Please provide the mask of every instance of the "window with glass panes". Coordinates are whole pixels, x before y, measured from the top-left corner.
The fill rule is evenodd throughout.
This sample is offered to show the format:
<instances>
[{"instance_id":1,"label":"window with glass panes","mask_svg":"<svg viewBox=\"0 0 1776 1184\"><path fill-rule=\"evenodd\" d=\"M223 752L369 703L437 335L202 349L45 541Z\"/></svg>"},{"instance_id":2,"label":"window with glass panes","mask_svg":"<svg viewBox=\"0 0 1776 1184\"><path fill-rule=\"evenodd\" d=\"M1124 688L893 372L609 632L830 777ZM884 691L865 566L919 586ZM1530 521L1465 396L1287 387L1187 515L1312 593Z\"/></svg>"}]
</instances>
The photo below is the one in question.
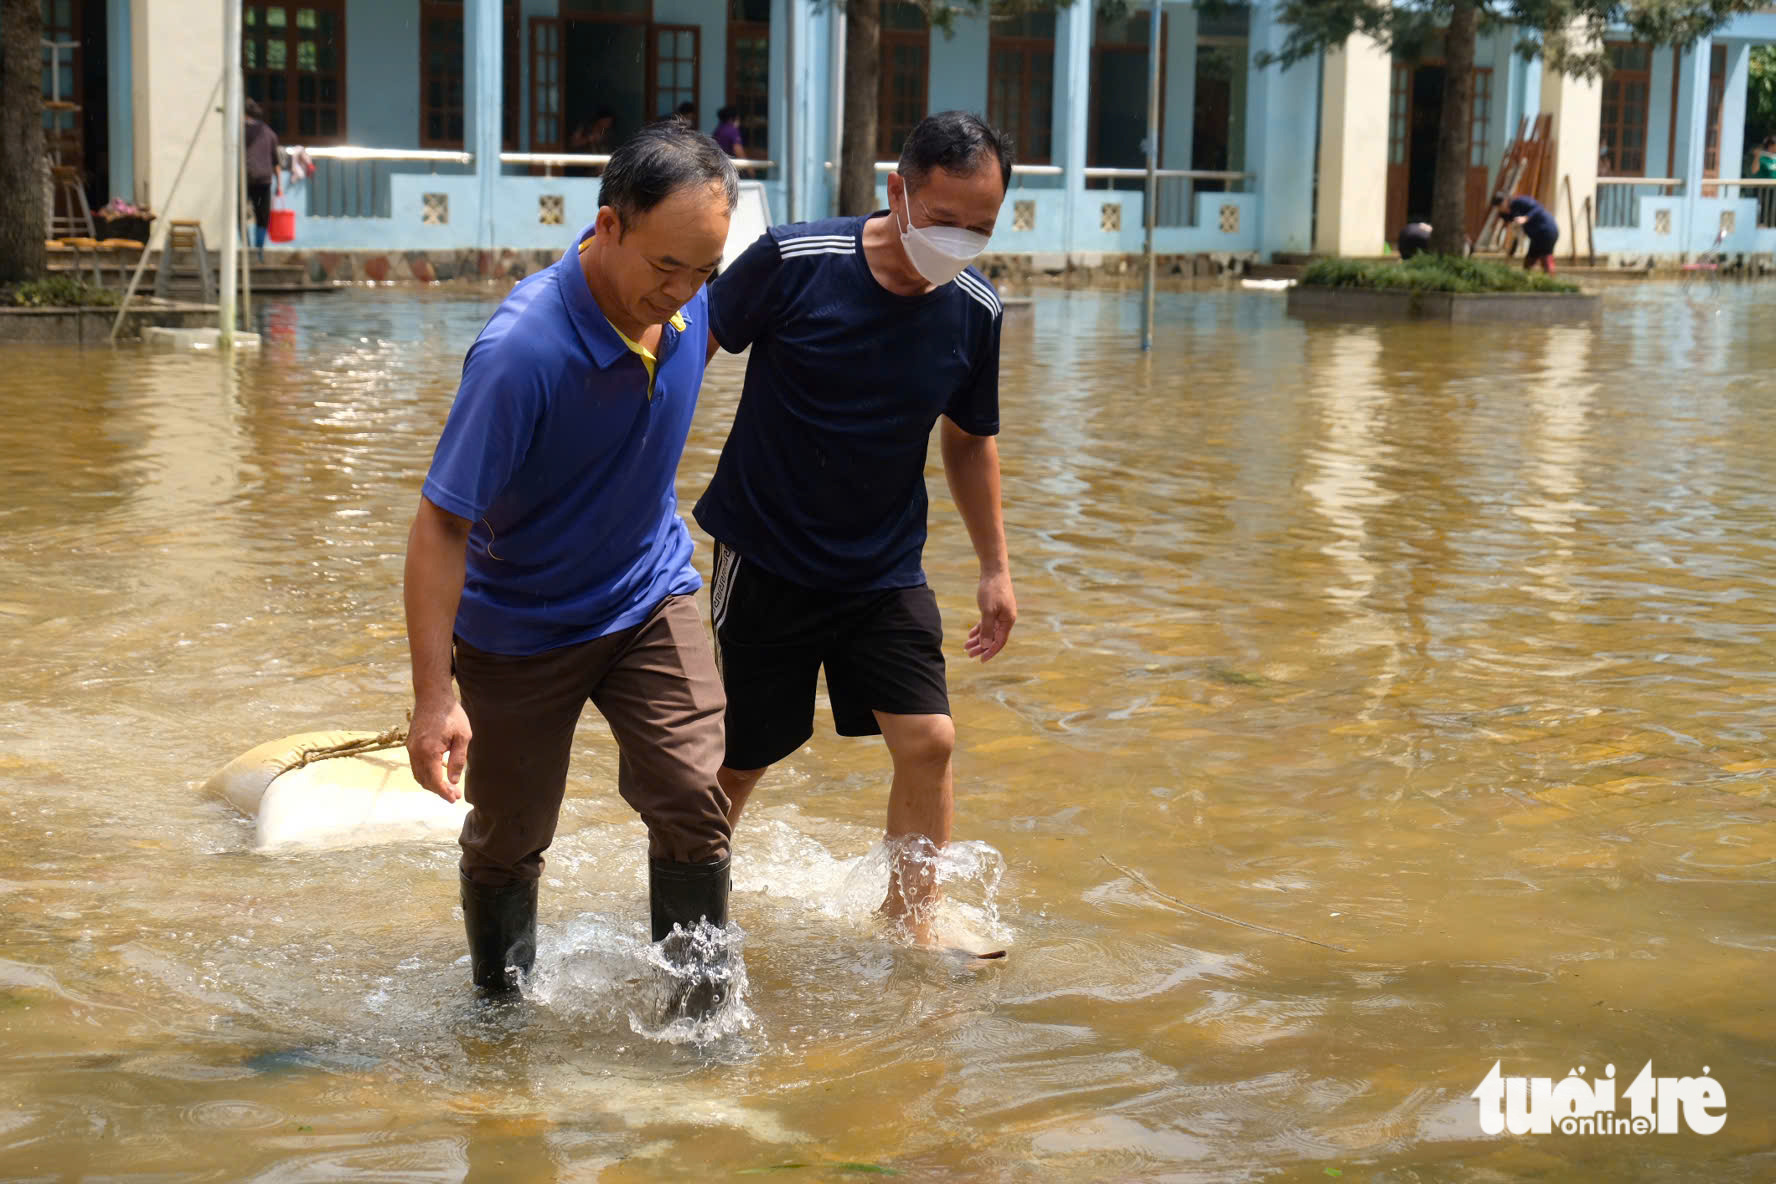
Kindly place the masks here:
<instances>
[{"instance_id":1,"label":"window with glass panes","mask_svg":"<svg viewBox=\"0 0 1776 1184\"><path fill-rule=\"evenodd\" d=\"M44 148L61 164L80 165L84 154L84 129L80 111L73 109L82 103L82 47L77 43L71 48L42 51L42 97L46 105L42 117L45 140ZM42 0L42 40L61 43L81 41L81 7L73 0ZM58 100L61 106L52 107L47 104Z\"/></svg>"},{"instance_id":2,"label":"window with glass panes","mask_svg":"<svg viewBox=\"0 0 1776 1184\"><path fill-rule=\"evenodd\" d=\"M727 76L729 89L726 102L737 109L744 150L755 159L764 158L769 150L769 86L770 0L730 0L727 33ZM705 117L705 130L714 125Z\"/></svg>"},{"instance_id":3,"label":"window with glass panes","mask_svg":"<svg viewBox=\"0 0 1776 1184\"><path fill-rule=\"evenodd\" d=\"M654 93L650 108L663 116L675 113L682 104L689 103L695 108L698 104L699 28L695 26L655 25L649 30L653 48L652 62ZM700 122L703 114L699 109L695 118Z\"/></svg>"},{"instance_id":4,"label":"window with glass panes","mask_svg":"<svg viewBox=\"0 0 1776 1184\"><path fill-rule=\"evenodd\" d=\"M1721 44L1715 44L1711 51L1707 108L1707 118L1704 151L1704 176L1718 178L1721 142L1721 125L1726 79L1726 46Z\"/></svg>"},{"instance_id":5,"label":"window with glass panes","mask_svg":"<svg viewBox=\"0 0 1776 1184\"><path fill-rule=\"evenodd\" d=\"M1485 168L1488 162L1493 71L1489 68L1478 68L1474 71L1470 101L1470 167Z\"/></svg>"},{"instance_id":6,"label":"window with glass panes","mask_svg":"<svg viewBox=\"0 0 1776 1184\"><path fill-rule=\"evenodd\" d=\"M299 5L248 3L243 5L243 69L246 95L260 103L266 121L284 142L317 145L340 143L345 137L345 0L315 0Z\"/></svg>"},{"instance_id":7,"label":"window with glass panes","mask_svg":"<svg viewBox=\"0 0 1776 1184\"><path fill-rule=\"evenodd\" d=\"M880 64L878 87L878 160L897 160L906 137L927 113L928 98L930 31L923 9L907 0L884 0L881 7Z\"/></svg>"},{"instance_id":8,"label":"window with glass panes","mask_svg":"<svg viewBox=\"0 0 1776 1184\"><path fill-rule=\"evenodd\" d=\"M1619 176L1645 176L1651 71L1651 51L1649 46L1629 43L1610 43L1605 46L1611 68L1602 85L1600 133L1600 169Z\"/></svg>"},{"instance_id":9,"label":"window with glass panes","mask_svg":"<svg viewBox=\"0 0 1776 1184\"><path fill-rule=\"evenodd\" d=\"M1029 14L1015 20L994 21L989 47L988 122L1011 135L1019 159L1030 164L1048 164L1052 157L1054 34L1054 13Z\"/></svg>"},{"instance_id":10,"label":"window with glass panes","mask_svg":"<svg viewBox=\"0 0 1776 1184\"><path fill-rule=\"evenodd\" d=\"M426 147L461 149L464 142L465 87L464 12L461 0L455 2L426 2L421 5L421 144Z\"/></svg>"}]
</instances>

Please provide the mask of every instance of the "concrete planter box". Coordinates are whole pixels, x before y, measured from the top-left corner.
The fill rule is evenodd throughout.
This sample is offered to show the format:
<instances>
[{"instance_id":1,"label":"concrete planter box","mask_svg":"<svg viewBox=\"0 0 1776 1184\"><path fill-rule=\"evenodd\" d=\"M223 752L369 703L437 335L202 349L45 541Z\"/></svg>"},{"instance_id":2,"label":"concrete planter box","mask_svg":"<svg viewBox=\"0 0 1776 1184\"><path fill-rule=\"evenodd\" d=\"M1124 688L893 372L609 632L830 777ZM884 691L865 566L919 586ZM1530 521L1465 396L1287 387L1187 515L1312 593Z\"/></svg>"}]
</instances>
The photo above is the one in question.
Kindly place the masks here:
<instances>
[{"instance_id":1,"label":"concrete planter box","mask_svg":"<svg viewBox=\"0 0 1776 1184\"><path fill-rule=\"evenodd\" d=\"M116 308L0 308L0 344L31 344L100 345L109 343L111 327L116 316ZM183 328L216 324L217 307L195 304L132 306L119 332L118 340L140 340L146 327L156 326Z\"/></svg>"},{"instance_id":2,"label":"concrete planter box","mask_svg":"<svg viewBox=\"0 0 1776 1184\"><path fill-rule=\"evenodd\" d=\"M1599 313L1600 297L1591 293L1506 293L1464 294L1297 286L1287 292L1287 312L1305 319L1363 321L1390 320L1435 320L1453 323L1539 324L1593 320Z\"/></svg>"}]
</instances>

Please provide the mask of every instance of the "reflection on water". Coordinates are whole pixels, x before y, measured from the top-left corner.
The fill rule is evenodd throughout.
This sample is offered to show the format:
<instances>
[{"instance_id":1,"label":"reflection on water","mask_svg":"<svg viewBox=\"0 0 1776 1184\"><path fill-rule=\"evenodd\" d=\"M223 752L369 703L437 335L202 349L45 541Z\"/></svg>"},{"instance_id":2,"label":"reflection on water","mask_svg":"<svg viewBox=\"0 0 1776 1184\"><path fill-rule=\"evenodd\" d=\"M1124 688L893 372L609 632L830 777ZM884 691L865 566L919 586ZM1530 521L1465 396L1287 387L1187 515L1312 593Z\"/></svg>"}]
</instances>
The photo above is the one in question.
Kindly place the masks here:
<instances>
[{"instance_id":1,"label":"reflection on water","mask_svg":"<svg viewBox=\"0 0 1776 1184\"><path fill-rule=\"evenodd\" d=\"M196 789L226 759L264 739L317 727L384 728L407 704L399 587L406 524L466 346L492 307L483 299L379 293L264 305L266 348L236 364L165 354L9 348L0 399L0 659L0 812L0 1175L264 1179L650 1179L802 1162L791 1178L833 1178L849 1162L923 1179L1507 1179L1776 1178L1776 1030L1767 990L1776 951L1772 634L1776 388L1766 377L1776 290L1729 287L1718 311L1652 286L1610 293L1598 328L1298 325L1260 292L1164 295L1154 354L1138 353L1136 300L1092 293L1047 297L1007 333L1002 453L1022 617L1010 650L985 669L960 660L972 599L971 553L934 467L930 572L949 622L960 751L949 921L1011 947L1008 960L983 965L904 949L871 919L887 870L878 840L888 766L877 745L820 732L760 793L737 838L732 917L744 929L746 988L716 1039L676 1044L648 1026L642 829L616 796L610 736L589 712L544 887L538 992L522 1007L481 1007L468 995L449 844L259 858L243 821ZM1670 1076L1713 1071L1729 1102L1716 1136L1483 1138L1470 1095L1496 1059L1523 1077L1615 1063L1625 1081L1648 1059ZM740 364L725 358L712 374L680 489L701 490L737 400Z\"/></svg>"}]
</instances>

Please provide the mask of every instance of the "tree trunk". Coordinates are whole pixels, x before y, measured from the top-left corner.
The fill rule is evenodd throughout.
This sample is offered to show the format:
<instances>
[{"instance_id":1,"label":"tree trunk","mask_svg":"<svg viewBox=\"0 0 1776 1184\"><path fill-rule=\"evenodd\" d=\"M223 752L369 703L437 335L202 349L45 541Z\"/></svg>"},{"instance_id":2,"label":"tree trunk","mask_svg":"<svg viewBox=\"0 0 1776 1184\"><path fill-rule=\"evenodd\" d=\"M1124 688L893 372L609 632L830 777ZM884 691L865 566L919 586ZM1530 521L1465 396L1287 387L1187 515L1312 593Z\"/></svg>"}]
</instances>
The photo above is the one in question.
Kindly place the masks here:
<instances>
[{"instance_id":1,"label":"tree trunk","mask_svg":"<svg viewBox=\"0 0 1776 1184\"><path fill-rule=\"evenodd\" d=\"M0 284L42 278L46 267L45 239L46 229L42 181L43 156L42 95L41 0L0 0Z\"/></svg>"},{"instance_id":2,"label":"tree trunk","mask_svg":"<svg viewBox=\"0 0 1776 1184\"><path fill-rule=\"evenodd\" d=\"M1466 214L1471 125L1471 113L1477 33L1476 0L1454 0L1446 41L1446 77L1442 105L1432 203L1432 233L1428 250L1436 254L1464 255L1467 239Z\"/></svg>"},{"instance_id":3,"label":"tree trunk","mask_svg":"<svg viewBox=\"0 0 1776 1184\"><path fill-rule=\"evenodd\" d=\"M870 213L877 209L875 168L877 140L880 58L880 0L847 0L846 7L844 124L839 177L839 214L848 216Z\"/></svg>"}]
</instances>

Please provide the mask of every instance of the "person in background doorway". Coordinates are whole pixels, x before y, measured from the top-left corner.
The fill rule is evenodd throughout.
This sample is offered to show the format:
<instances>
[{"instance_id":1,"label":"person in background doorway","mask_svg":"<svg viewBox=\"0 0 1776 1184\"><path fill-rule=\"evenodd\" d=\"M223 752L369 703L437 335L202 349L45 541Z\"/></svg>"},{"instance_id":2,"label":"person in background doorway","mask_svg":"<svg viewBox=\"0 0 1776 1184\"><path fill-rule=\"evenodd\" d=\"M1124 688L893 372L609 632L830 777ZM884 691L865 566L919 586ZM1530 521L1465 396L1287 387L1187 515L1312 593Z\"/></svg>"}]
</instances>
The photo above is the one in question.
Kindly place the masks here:
<instances>
[{"instance_id":1,"label":"person in background doorway","mask_svg":"<svg viewBox=\"0 0 1776 1184\"><path fill-rule=\"evenodd\" d=\"M1521 228L1528 242L1524 266L1526 270L1533 269L1539 264L1544 272L1552 274L1555 270L1553 256L1559 236L1558 224L1553 216L1535 199L1526 195L1514 196L1501 192L1494 195L1493 204L1500 217L1509 224Z\"/></svg>"},{"instance_id":2,"label":"person in background doorway","mask_svg":"<svg viewBox=\"0 0 1776 1184\"><path fill-rule=\"evenodd\" d=\"M695 127L697 123L696 108L694 103L688 100L680 103L673 113L673 117L684 123L688 126Z\"/></svg>"},{"instance_id":3,"label":"person in background doorway","mask_svg":"<svg viewBox=\"0 0 1776 1184\"><path fill-rule=\"evenodd\" d=\"M1776 135L1765 137L1755 154L1754 167L1752 175L1755 179L1776 179Z\"/></svg>"},{"instance_id":4,"label":"person in background doorway","mask_svg":"<svg viewBox=\"0 0 1776 1184\"><path fill-rule=\"evenodd\" d=\"M615 114L607 108L599 108L591 120L578 123L568 138L567 151L574 154L605 155L611 153ZM566 168L565 175L580 177L598 176L602 168L594 165L571 165Z\"/></svg>"},{"instance_id":5,"label":"person in background doorway","mask_svg":"<svg viewBox=\"0 0 1776 1184\"><path fill-rule=\"evenodd\" d=\"M263 120L262 108L255 100L247 98L243 113L243 153L247 182L247 197L253 213L255 246L261 263L268 231L271 194L283 166L283 153L276 133Z\"/></svg>"},{"instance_id":6,"label":"person in background doorway","mask_svg":"<svg viewBox=\"0 0 1776 1184\"><path fill-rule=\"evenodd\" d=\"M1428 249L1432 231L1431 224L1423 222L1413 222L1408 224L1400 231L1396 244L1400 259L1405 262Z\"/></svg>"},{"instance_id":7,"label":"person in background doorway","mask_svg":"<svg viewBox=\"0 0 1776 1184\"><path fill-rule=\"evenodd\" d=\"M711 136L731 158L745 158L746 154L741 128L738 123L738 109L730 105L719 109L717 113L718 123Z\"/></svg>"}]
</instances>

